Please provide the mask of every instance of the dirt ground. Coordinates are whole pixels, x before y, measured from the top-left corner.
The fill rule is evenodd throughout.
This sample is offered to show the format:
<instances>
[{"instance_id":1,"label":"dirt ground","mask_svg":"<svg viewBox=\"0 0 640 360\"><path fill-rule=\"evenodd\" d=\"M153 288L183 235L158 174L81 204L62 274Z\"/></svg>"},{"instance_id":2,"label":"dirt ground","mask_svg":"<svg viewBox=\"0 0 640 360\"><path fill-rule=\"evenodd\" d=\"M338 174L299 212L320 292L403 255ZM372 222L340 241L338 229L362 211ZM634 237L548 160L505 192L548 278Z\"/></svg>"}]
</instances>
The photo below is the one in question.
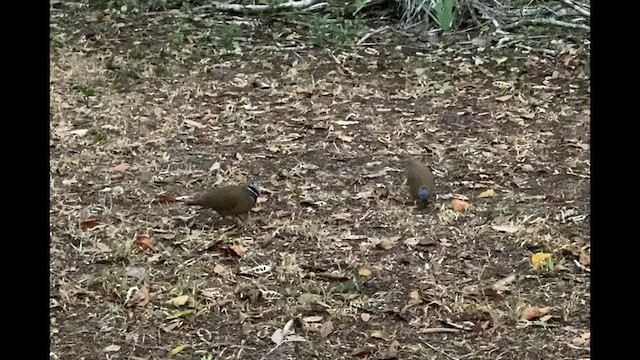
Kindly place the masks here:
<instances>
[{"instance_id":1,"label":"dirt ground","mask_svg":"<svg viewBox=\"0 0 640 360\"><path fill-rule=\"evenodd\" d=\"M129 15L91 11L65 2L51 12L51 290L51 359L580 359L590 358L590 235L589 82L585 75L585 55L581 45L567 37L480 45L469 41L453 44L420 42L392 31L381 31L366 39L368 44L332 51L311 44L305 24L274 21L252 25L219 25L242 19L212 15L190 20L177 11ZM213 212L184 206L182 199L221 184L239 184L256 181L263 192L253 213L238 224ZM407 202L402 160L409 155L422 160L435 171L438 199L424 212ZM550 254L550 259L535 268L534 263L538 253ZM454 211L453 199L464 200L466 211Z\"/></svg>"}]
</instances>

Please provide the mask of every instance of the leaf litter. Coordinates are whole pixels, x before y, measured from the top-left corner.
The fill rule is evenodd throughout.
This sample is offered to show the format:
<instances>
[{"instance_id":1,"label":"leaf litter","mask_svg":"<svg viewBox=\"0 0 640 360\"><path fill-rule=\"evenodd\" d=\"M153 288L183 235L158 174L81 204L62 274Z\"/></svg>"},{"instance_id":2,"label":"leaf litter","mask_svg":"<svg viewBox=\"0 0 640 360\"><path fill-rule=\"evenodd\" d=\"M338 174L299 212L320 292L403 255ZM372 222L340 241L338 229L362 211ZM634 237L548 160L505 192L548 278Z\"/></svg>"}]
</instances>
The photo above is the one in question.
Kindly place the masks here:
<instances>
[{"instance_id":1,"label":"leaf litter","mask_svg":"<svg viewBox=\"0 0 640 360\"><path fill-rule=\"evenodd\" d=\"M504 47L480 51L460 45L424 52L378 45L374 49L386 59L380 71L377 57L357 48L329 55L323 49L309 48L293 57L272 48L266 32L248 33L240 25L236 51L222 54L206 31L194 25L181 47L166 43L180 26L180 17L160 12L126 20L123 13L98 11L87 21L79 8L67 16L52 11L51 111L51 293L52 351L62 357L100 358L109 350L141 358L164 358L169 354L199 358L202 352L253 359L294 353L297 358L336 357L429 358L436 351L481 359L493 359L497 333L505 358L538 354L540 341L549 345L547 351L568 358L588 358L589 309L589 273L567 261L589 267L589 86L579 75L585 55L568 39L535 45L578 54L570 61ZM266 189L255 212L242 219L230 219L184 207L181 200L205 187L256 181ZM438 187L436 199L427 211L418 212L405 196L399 155L409 153L432 166ZM562 328L519 327L521 304L548 304L568 319ZM534 269L531 255L544 251L567 270L542 273ZM284 25L276 33L293 33L292 42L301 46L307 39L302 27ZM553 324L542 306L525 317ZM388 31L379 40L400 44L408 40ZM139 335L137 344L120 336L122 327ZM137 33L134 24L152 21L158 26ZM569 261L560 256L566 248L581 249ZM72 89L80 84L94 95L85 96ZM105 26L96 37L87 36L97 24ZM200 337L205 330L217 339L215 344ZM470 296L466 284L480 289ZM304 323L319 327L306 333ZM544 83L561 78L553 87Z\"/></svg>"}]
</instances>

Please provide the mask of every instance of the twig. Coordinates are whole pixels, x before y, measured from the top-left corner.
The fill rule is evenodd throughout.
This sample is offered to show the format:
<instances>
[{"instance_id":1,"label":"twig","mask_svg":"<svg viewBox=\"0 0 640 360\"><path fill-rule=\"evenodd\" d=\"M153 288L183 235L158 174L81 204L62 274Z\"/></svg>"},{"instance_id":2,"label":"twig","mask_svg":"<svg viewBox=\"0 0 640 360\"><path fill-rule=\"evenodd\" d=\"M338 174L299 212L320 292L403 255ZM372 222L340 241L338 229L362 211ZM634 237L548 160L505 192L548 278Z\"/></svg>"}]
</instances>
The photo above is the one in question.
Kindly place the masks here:
<instances>
[{"instance_id":1,"label":"twig","mask_svg":"<svg viewBox=\"0 0 640 360\"><path fill-rule=\"evenodd\" d=\"M590 17L590 12L585 9L582 7L576 4L571 0L557 0L568 6L572 8L576 11L582 15L589 17Z\"/></svg>"},{"instance_id":2,"label":"twig","mask_svg":"<svg viewBox=\"0 0 640 360\"><path fill-rule=\"evenodd\" d=\"M366 34L360 39L358 41L356 44L357 45L362 45L363 42L373 35L384 31L388 29L390 27L388 26L384 26L384 27L374 30Z\"/></svg>"},{"instance_id":3,"label":"twig","mask_svg":"<svg viewBox=\"0 0 640 360\"><path fill-rule=\"evenodd\" d=\"M194 11L198 11L206 9L210 9L222 11L237 12L259 12L274 11L292 9L304 9L308 10L311 9L316 10L327 6L328 2L319 2L322 0L289 0L291 1L284 2L274 6L270 5L253 5L249 4L245 5L241 4L231 4L215 2L193 8Z\"/></svg>"},{"instance_id":4,"label":"twig","mask_svg":"<svg viewBox=\"0 0 640 360\"><path fill-rule=\"evenodd\" d=\"M590 27L586 25L582 24L576 24L558 20L554 19L547 19L541 18L539 19L522 19L513 23L507 25L502 28L505 30L507 30L526 25L552 25L566 27L588 31L590 31Z\"/></svg>"},{"instance_id":5,"label":"twig","mask_svg":"<svg viewBox=\"0 0 640 360\"><path fill-rule=\"evenodd\" d=\"M459 359L451 355L450 355L442 350L438 349L426 342L423 343L433 350L438 352L447 357L453 360L459 360Z\"/></svg>"}]
</instances>

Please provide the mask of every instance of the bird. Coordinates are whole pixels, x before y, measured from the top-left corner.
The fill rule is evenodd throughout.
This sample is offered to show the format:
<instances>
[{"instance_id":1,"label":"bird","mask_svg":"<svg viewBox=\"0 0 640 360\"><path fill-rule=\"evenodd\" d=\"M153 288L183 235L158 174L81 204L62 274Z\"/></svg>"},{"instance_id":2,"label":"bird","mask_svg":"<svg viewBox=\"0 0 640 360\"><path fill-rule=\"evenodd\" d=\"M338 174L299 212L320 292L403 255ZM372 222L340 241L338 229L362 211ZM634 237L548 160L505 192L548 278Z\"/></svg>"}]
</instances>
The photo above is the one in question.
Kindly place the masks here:
<instances>
[{"instance_id":1,"label":"bird","mask_svg":"<svg viewBox=\"0 0 640 360\"><path fill-rule=\"evenodd\" d=\"M412 199L420 200L420 208L426 208L429 202L429 200L433 198L435 189L433 175L430 169L426 166L414 159L408 159L406 163L406 171L408 191Z\"/></svg>"},{"instance_id":2,"label":"bird","mask_svg":"<svg viewBox=\"0 0 640 360\"><path fill-rule=\"evenodd\" d=\"M185 202L186 206L198 205L204 208L208 208L213 210L223 217L230 215L233 216L249 213L256 203L257 199L260 195L260 191L257 184L252 183L248 185L232 185L216 187L198 197Z\"/></svg>"}]
</instances>

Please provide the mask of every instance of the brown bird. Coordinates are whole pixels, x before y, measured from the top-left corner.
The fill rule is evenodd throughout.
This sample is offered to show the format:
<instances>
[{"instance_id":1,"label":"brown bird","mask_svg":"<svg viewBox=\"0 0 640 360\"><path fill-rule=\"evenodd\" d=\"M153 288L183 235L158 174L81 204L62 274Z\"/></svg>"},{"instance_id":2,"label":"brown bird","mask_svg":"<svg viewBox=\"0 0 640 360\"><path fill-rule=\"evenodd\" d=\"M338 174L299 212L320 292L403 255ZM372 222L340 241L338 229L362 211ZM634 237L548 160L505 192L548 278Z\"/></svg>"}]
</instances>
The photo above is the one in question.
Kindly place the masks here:
<instances>
[{"instance_id":1,"label":"brown bird","mask_svg":"<svg viewBox=\"0 0 640 360\"><path fill-rule=\"evenodd\" d=\"M249 213L256 203L257 198L260 196L260 190L256 184L251 184L246 186L238 185L234 185L217 187L194 199L184 203L187 205L198 205L204 208L212 209L222 216L232 215L232 216Z\"/></svg>"},{"instance_id":2,"label":"brown bird","mask_svg":"<svg viewBox=\"0 0 640 360\"><path fill-rule=\"evenodd\" d=\"M430 199L434 197L435 186L434 185L434 178L430 169L426 166L413 159L407 160L406 168L407 184L409 193L412 199L419 200L421 201L421 208L426 208Z\"/></svg>"}]
</instances>

